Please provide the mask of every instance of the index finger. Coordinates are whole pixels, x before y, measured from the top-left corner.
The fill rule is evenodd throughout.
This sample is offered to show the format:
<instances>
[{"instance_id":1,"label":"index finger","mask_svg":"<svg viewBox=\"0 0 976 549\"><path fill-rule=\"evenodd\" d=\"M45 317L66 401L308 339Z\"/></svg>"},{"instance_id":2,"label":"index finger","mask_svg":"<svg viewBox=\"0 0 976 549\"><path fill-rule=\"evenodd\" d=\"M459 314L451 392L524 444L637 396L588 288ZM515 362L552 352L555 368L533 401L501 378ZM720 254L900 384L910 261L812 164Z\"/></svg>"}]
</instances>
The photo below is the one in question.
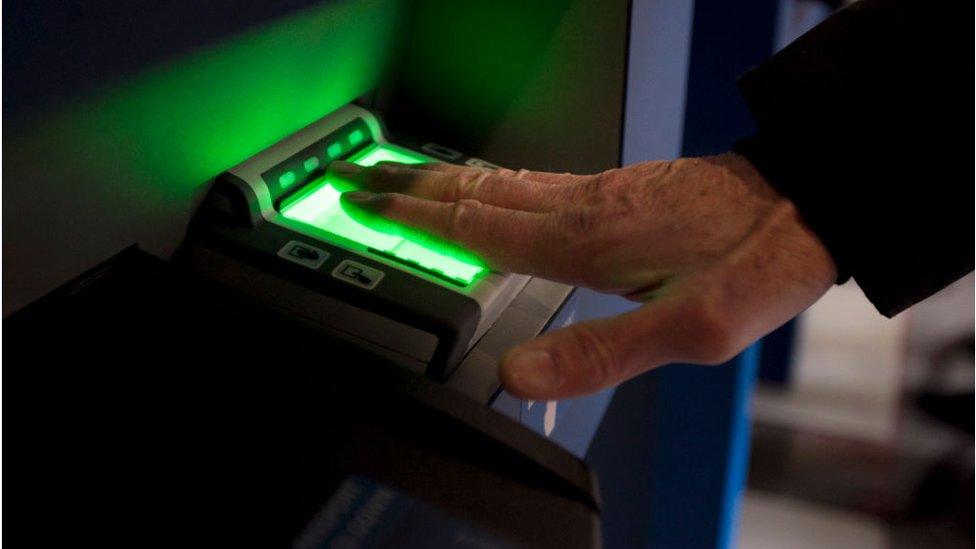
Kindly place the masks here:
<instances>
[{"instance_id":1,"label":"index finger","mask_svg":"<svg viewBox=\"0 0 976 549\"><path fill-rule=\"evenodd\" d=\"M557 185L563 184L570 185L584 182L593 179L596 175L582 175L576 174L539 171L524 169L513 170L508 168L500 167L493 171L494 173L520 180L546 184ZM446 163L423 163L408 165L416 169L449 173L463 173L481 171L492 171L488 168L464 166ZM377 165L388 164L396 165L394 163L383 162Z\"/></svg>"},{"instance_id":2,"label":"index finger","mask_svg":"<svg viewBox=\"0 0 976 549\"><path fill-rule=\"evenodd\" d=\"M447 170L417 168L424 165L414 165L382 163L366 168L344 163L334 163L333 169L342 177L359 184L366 190L384 193L399 193L427 199L448 202L471 199L503 208L531 211L548 211L572 198L571 188L564 186L555 187L534 181L517 179L491 170L464 168Z\"/></svg>"}]
</instances>

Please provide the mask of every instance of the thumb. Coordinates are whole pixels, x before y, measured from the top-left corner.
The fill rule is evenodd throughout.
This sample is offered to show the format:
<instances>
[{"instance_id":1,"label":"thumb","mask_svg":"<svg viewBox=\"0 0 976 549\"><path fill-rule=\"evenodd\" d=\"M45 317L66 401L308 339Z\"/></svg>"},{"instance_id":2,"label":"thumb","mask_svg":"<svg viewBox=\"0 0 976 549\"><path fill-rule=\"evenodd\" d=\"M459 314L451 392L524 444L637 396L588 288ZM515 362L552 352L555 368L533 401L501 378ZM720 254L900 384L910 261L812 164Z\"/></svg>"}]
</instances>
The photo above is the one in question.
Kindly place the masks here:
<instances>
[{"instance_id":1,"label":"thumb","mask_svg":"<svg viewBox=\"0 0 976 549\"><path fill-rule=\"evenodd\" d=\"M500 371L501 381L507 391L517 397L538 400L551 400L588 394L619 383L642 372L669 361L666 346L661 344L664 330L658 329L662 324L664 314L660 307L649 304L637 310L613 317L575 324L523 344L509 351L503 359Z\"/></svg>"}]
</instances>

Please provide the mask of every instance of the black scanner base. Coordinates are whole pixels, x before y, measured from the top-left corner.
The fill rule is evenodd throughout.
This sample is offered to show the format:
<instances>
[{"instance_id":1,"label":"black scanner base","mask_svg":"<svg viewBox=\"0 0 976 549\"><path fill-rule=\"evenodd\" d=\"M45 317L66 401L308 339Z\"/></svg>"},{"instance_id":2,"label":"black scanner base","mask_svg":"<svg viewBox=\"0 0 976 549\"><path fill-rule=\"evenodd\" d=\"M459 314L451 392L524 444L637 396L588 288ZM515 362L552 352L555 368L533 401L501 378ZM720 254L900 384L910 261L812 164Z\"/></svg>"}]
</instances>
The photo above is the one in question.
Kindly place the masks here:
<instances>
[{"instance_id":1,"label":"black scanner base","mask_svg":"<svg viewBox=\"0 0 976 549\"><path fill-rule=\"evenodd\" d=\"M40 302L8 318L4 325L7 392L5 406L6 540L16 545L97 544L101 547L231 545L254 547L289 546L339 485L352 474L374 479L515 543L545 547L589 547L599 538L595 489L586 467L577 459L520 426L436 384L224 291L220 286L190 277L131 249Z\"/></svg>"}]
</instances>

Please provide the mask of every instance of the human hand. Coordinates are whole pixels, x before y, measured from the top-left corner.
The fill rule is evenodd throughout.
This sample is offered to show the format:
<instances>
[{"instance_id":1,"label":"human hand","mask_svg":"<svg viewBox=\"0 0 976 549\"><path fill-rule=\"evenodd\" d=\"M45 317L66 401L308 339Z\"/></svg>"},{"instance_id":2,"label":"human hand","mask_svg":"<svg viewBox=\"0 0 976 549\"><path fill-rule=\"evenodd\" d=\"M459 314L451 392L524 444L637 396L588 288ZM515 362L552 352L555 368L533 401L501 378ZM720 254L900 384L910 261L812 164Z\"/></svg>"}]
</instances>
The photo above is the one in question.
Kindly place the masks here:
<instances>
[{"instance_id":1,"label":"human hand","mask_svg":"<svg viewBox=\"0 0 976 549\"><path fill-rule=\"evenodd\" d=\"M366 169L347 162L333 162L333 170L367 190L342 194L345 203L464 245L497 270L524 273L620 295L644 304L640 308L622 315L575 324L517 346L506 354L500 369L501 382L512 395L546 401L587 394L621 382L657 366L676 361L718 365L814 303L835 281L838 273L831 257L817 237L804 225L791 202L777 194L744 157L732 153L709 157L649 162L588 176L499 169L495 171L441 164L409 165L386 163Z\"/></svg>"}]
</instances>

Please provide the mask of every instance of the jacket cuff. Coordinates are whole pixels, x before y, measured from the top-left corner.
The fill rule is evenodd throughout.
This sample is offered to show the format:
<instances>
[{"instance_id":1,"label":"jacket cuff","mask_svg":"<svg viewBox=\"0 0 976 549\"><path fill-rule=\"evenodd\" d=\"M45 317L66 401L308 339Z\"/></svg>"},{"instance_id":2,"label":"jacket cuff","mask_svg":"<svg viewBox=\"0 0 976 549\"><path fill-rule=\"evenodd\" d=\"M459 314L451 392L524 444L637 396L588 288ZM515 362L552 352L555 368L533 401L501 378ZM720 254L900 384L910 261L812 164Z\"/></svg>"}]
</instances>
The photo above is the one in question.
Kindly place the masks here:
<instances>
[{"instance_id":1,"label":"jacket cuff","mask_svg":"<svg viewBox=\"0 0 976 549\"><path fill-rule=\"evenodd\" d=\"M732 149L747 159L763 176L769 185L780 194L793 202L807 226L816 234L833 258L838 272L836 284L843 284L851 278L849 248L835 220L828 219L823 213L830 210L819 203L824 198L813 193L804 191L805 184L790 177L788 168L778 161L779 157L759 135L737 141Z\"/></svg>"}]
</instances>

